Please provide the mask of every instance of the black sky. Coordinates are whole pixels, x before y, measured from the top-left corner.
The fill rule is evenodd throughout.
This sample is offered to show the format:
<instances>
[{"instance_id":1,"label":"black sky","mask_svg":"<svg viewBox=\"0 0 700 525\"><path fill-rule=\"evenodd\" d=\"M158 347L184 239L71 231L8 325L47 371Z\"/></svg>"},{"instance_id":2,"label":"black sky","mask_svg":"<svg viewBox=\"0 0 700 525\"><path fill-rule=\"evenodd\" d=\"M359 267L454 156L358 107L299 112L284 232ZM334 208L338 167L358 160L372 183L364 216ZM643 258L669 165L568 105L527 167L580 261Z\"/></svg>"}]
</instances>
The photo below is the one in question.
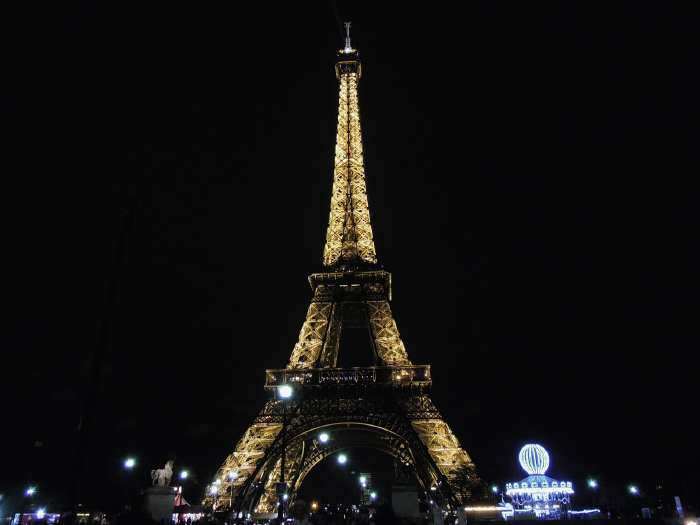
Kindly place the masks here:
<instances>
[{"instance_id":1,"label":"black sky","mask_svg":"<svg viewBox=\"0 0 700 525\"><path fill-rule=\"evenodd\" d=\"M696 18L678 3L471 3L459 14L449 4L377 5L338 3L339 17L353 19L353 40L365 64L360 92L370 207L380 261L393 273L395 315L412 362L432 364L435 401L487 480L519 479L515 455L520 444L537 439L551 449L554 475L579 480L593 473L613 483L671 483L685 494L698 494L697 409L698 216L696 203L698 94ZM306 276L319 269L330 195L337 98L332 62L340 40L332 3L188 3L58 2L3 7L2 119L7 135L2 145L4 296L9 311L2 326L3 451L0 455L0 491L10 496L29 480L38 482L46 498L62 496L92 351L97 337L123 209L135 194L138 204L125 255L88 471L98 481L85 489L84 500L107 500L122 480L118 463L127 453L136 454L145 470L172 457L206 483L265 401L263 369L285 366L310 300Z\"/></svg>"}]
</instances>

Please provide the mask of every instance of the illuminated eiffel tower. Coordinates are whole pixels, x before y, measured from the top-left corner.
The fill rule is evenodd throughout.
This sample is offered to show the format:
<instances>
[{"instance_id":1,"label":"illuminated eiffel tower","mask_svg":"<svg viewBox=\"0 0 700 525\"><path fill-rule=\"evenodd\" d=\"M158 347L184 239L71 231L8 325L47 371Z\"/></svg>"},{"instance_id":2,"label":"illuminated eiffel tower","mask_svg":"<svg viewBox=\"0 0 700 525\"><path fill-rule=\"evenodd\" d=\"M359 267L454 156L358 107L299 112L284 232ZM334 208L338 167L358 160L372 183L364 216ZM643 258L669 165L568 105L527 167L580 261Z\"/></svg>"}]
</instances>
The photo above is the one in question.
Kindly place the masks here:
<instances>
[{"instance_id":1,"label":"illuminated eiffel tower","mask_svg":"<svg viewBox=\"0 0 700 525\"><path fill-rule=\"evenodd\" d=\"M324 272L310 274L309 281L313 294L306 318L286 369L266 370L266 388L272 396L220 468L208 489L205 502L216 510L270 515L285 500L291 501L304 479L317 464L330 455L351 447L370 447L387 453L404 468L413 472L419 486L443 506L456 506L469 495L462 482L465 472L473 474L473 464L429 397L431 378L429 365L413 365L409 359L390 309L391 274L378 267L367 200L358 99L358 85L362 72L358 52L351 46L348 22L345 47L339 51L335 71L340 85L334 174L329 221L323 257ZM375 366L347 368L337 368L341 333L344 327L363 327L368 330Z\"/></svg>"}]
</instances>

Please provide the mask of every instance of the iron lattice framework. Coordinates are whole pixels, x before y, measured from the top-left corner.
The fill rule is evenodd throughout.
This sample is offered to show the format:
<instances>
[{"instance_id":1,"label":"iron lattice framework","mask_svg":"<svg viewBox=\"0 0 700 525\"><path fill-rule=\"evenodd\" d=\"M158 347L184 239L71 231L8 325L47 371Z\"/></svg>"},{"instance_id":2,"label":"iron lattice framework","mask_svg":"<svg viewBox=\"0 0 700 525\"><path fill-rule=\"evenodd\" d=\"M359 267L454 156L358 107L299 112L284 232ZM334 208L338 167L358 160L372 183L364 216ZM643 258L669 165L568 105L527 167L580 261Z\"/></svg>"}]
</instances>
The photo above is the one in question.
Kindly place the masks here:
<instances>
[{"instance_id":1,"label":"iron lattice framework","mask_svg":"<svg viewBox=\"0 0 700 525\"><path fill-rule=\"evenodd\" d=\"M287 368L267 371L265 387L274 394L219 469L205 501L216 509L248 512L260 515L272 513L277 505L276 483L280 478L283 450L285 459L285 473L291 499L309 472L323 459L340 450L351 447L370 447L386 452L404 467L413 470L420 485L447 504L458 504L469 495L455 483L461 470L473 467L472 462L429 397L431 383L430 366L410 363L391 310L391 275L378 267L368 208L359 114L358 89L361 67L357 52L349 46L349 37L346 48L340 51L336 72L340 85L337 138L330 216L323 257L324 271L308 277L313 296ZM368 330L375 366L360 368L337 368L340 337L344 326L364 327ZM288 401L277 399L276 394L280 385L294 386L294 397ZM320 428L333 437L328 443L318 443Z\"/></svg>"},{"instance_id":2,"label":"iron lattice framework","mask_svg":"<svg viewBox=\"0 0 700 525\"><path fill-rule=\"evenodd\" d=\"M336 66L336 74L340 83L334 174L330 214L323 260L325 266L329 267L339 263L361 261L372 264L377 262L370 220L365 179L358 96L358 82L361 75L361 67L355 53L343 53Z\"/></svg>"}]
</instances>

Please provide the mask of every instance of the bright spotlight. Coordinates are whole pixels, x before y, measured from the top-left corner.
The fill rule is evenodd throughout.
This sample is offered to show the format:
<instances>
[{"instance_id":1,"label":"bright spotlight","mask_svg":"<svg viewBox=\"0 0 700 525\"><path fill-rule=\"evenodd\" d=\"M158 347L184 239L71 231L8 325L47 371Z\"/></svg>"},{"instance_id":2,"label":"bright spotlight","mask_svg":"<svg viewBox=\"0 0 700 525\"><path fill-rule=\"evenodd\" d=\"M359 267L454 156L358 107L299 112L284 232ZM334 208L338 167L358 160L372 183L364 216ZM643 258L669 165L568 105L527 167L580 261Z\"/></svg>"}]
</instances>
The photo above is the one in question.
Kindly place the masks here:
<instances>
[{"instance_id":1,"label":"bright spotlight","mask_svg":"<svg viewBox=\"0 0 700 525\"><path fill-rule=\"evenodd\" d=\"M499 489L498 486L494 485L493 485L491 489L494 494L498 493Z\"/></svg>"},{"instance_id":2,"label":"bright spotlight","mask_svg":"<svg viewBox=\"0 0 700 525\"><path fill-rule=\"evenodd\" d=\"M370 494L370 498L373 500L377 498L377 493L373 491Z\"/></svg>"},{"instance_id":3,"label":"bright spotlight","mask_svg":"<svg viewBox=\"0 0 700 525\"><path fill-rule=\"evenodd\" d=\"M337 457L337 462L342 465L346 463L348 458L347 457L346 455L341 453Z\"/></svg>"},{"instance_id":4,"label":"bright spotlight","mask_svg":"<svg viewBox=\"0 0 700 525\"><path fill-rule=\"evenodd\" d=\"M43 508L39 508L36 512L36 516L38 520L44 519L44 518L46 514L46 510Z\"/></svg>"},{"instance_id":5,"label":"bright spotlight","mask_svg":"<svg viewBox=\"0 0 700 525\"><path fill-rule=\"evenodd\" d=\"M594 479L590 478L587 483L589 488L594 489L598 487L598 482Z\"/></svg>"},{"instance_id":6,"label":"bright spotlight","mask_svg":"<svg viewBox=\"0 0 700 525\"><path fill-rule=\"evenodd\" d=\"M125 459L123 464L125 469L132 469L136 466L136 462L135 458L131 457Z\"/></svg>"},{"instance_id":7,"label":"bright spotlight","mask_svg":"<svg viewBox=\"0 0 700 525\"><path fill-rule=\"evenodd\" d=\"M366 481L366 476L360 476L359 480L361 484L365 484L367 480Z\"/></svg>"},{"instance_id":8,"label":"bright spotlight","mask_svg":"<svg viewBox=\"0 0 700 525\"><path fill-rule=\"evenodd\" d=\"M230 471L228 475L229 480L233 481L234 480L238 478L238 473L235 471Z\"/></svg>"},{"instance_id":9,"label":"bright spotlight","mask_svg":"<svg viewBox=\"0 0 700 525\"><path fill-rule=\"evenodd\" d=\"M278 390L279 396L284 399L286 399L290 398L293 394L293 390L291 386L287 385L283 385L278 388Z\"/></svg>"},{"instance_id":10,"label":"bright spotlight","mask_svg":"<svg viewBox=\"0 0 700 525\"><path fill-rule=\"evenodd\" d=\"M188 478L189 474L190 473L186 470L182 470L179 475L180 479L184 480Z\"/></svg>"},{"instance_id":11,"label":"bright spotlight","mask_svg":"<svg viewBox=\"0 0 700 525\"><path fill-rule=\"evenodd\" d=\"M633 495L637 495L639 492L639 491L638 487L634 485L630 485L628 488L629 493Z\"/></svg>"},{"instance_id":12,"label":"bright spotlight","mask_svg":"<svg viewBox=\"0 0 700 525\"><path fill-rule=\"evenodd\" d=\"M212 485L209 490L209 492L211 495L215 495L218 494L218 486L214 485Z\"/></svg>"},{"instance_id":13,"label":"bright spotlight","mask_svg":"<svg viewBox=\"0 0 700 525\"><path fill-rule=\"evenodd\" d=\"M327 443L329 440L329 434L325 432L322 432L318 437L320 442L323 443Z\"/></svg>"},{"instance_id":14,"label":"bright spotlight","mask_svg":"<svg viewBox=\"0 0 700 525\"><path fill-rule=\"evenodd\" d=\"M288 494L284 493L286 494L283 494L283 500L286 500L284 501L288 500Z\"/></svg>"},{"instance_id":15,"label":"bright spotlight","mask_svg":"<svg viewBox=\"0 0 700 525\"><path fill-rule=\"evenodd\" d=\"M35 494L36 490L37 489L33 486L29 486L25 491L25 495L28 496L32 496Z\"/></svg>"}]
</instances>

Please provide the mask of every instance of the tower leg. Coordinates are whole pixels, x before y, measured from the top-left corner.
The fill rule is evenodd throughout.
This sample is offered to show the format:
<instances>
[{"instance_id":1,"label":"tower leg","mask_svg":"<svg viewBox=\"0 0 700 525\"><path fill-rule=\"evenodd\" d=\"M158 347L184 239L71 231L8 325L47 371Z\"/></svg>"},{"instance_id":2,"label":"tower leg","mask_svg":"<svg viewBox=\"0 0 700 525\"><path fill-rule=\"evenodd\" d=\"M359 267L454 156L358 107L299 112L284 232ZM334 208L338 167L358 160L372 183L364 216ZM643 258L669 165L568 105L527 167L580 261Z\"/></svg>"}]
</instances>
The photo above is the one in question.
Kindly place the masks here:
<instances>
[{"instance_id":1,"label":"tower leg","mask_svg":"<svg viewBox=\"0 0 700 525\"><path fill-rule=\"evenodd\" d=\"M219 487L215 493L208 491L204 501L204 505L211 505L214 510L222 508L233 508L237 497L241 492L249 490L254 477L257 472L268 449L277 440L282 428L282 423L270 415L277 409L277 402L269 401L254 422L246 431L236 445L234 452L229 455L217 472L215 479L219 481Z\"/></svg>"}]
</instances>

